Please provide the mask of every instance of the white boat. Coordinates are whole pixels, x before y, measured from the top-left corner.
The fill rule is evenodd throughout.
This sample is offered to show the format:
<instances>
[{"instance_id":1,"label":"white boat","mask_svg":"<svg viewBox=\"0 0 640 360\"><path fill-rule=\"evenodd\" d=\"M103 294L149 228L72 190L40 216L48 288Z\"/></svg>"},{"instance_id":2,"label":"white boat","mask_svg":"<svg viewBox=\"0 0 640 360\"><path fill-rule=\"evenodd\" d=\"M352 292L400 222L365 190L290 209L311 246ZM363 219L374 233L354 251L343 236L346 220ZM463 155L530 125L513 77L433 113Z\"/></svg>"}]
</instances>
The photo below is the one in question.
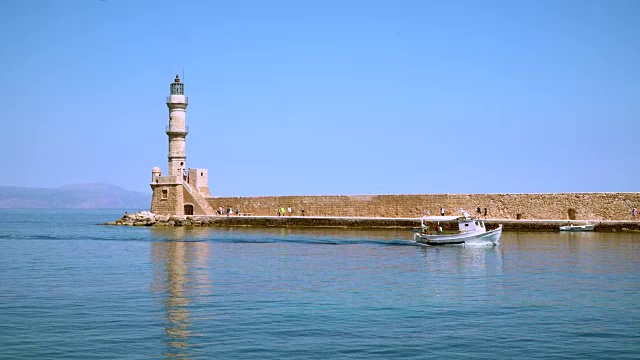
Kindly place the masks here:
<instances>
[{"instance_id":1,"label":"white boat","mask_svg":"<svg viewBox=\"0 0 640 360\"><path fill-rule=\"evenodd\" d=\"M474 219L464 210L460 216L423 216L421 219L421 230L414 233L414 241L421 244L434 245L461 244L488 244L497 245L499 241L502 231L502 224L499 225L497 229L487 231L486 227L483 220ZM445 222L448 221L458 221L458 231L454 233L444 233L439 225L440 222ZM431 229L424 223L431 222L438 224Z\"/></svg>"},{"instance_id":2,"label":"white boat","mask_svg":"<svg viewBox=\"0 0 640 360\"><path fill-rule=\"evenodd\" d=\"M561 231L593 231L595 226L594 224L586 224L582 225L574 225L560 226L559 229Z\"/></svg>"}]
</instances>

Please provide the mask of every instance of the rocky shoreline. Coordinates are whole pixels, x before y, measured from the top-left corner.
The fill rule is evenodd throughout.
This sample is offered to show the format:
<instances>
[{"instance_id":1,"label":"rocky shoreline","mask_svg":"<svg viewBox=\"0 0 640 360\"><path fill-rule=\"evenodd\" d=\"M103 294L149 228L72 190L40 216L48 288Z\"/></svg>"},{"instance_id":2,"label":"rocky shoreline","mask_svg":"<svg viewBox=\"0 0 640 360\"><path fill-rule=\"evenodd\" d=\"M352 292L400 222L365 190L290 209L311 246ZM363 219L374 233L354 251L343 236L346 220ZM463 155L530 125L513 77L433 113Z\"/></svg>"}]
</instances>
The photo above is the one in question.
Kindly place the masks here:
<instances>
[{"instance_id":1,"label":"rocky shoreline","mask_svg":"<svg viewBox=\"0 0 640 360\"><path fill-rule=\"evenodd\" d=\"M341 228L380 229L389 228L413 229L420 225L420 220L416 218L383 218L361 217L334 217L286 216L196 216L160 215L145 211L127 214L115 221L106 223L103 225L134 226L161 226L178 227L182 226L235 227L288 227ZM501 219L486 219L485 222L489 228L502 224L504 231L558 231L559 226L568 224L569 220L523 220ZM608 232L640 232L640 221L611 220L590 222L596 224L595 231ZM443 223L446 229L450 227L455 230L457 223ZM577 220L573 224L583 224L585 221Z\"/></svg>"}]
</instances>

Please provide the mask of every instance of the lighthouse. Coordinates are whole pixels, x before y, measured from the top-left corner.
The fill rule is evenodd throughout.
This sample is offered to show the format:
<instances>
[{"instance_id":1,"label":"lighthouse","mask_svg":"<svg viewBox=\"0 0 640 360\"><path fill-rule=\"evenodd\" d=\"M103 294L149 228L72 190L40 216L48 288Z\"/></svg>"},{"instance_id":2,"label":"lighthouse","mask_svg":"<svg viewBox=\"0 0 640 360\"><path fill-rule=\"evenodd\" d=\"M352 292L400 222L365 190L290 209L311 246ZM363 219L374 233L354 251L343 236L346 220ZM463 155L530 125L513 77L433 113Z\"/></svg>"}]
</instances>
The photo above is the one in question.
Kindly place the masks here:
<instances>
[{"instance_id":1,"label":"lighthouse","mask_svg":"<svg viewBox=\"0 0 640 360\"><path fill-rule=\"evenodd\" d=\"M166 129L166 133L168 137L169 144L168 159L168 175L181 177L186 180L187 171L186 164L186 137L188 133L188 128L186 125L186 109L188 105L188 99L184 94L184 85L181 81L178 75L176 75L174 82L170 84L170 95L166 98L166 103L169 110L169 124Z\"/></svg>"},{"instance_id":2,"label":"lighthouse","mask_svg":"<svg viewBox=\"0 0 640 360\"><path fill-rule=\"evenodd\" d=\"M153 167L152 172L151 187L153 192L151 204L151 212L164 215L209 215L215 213L207 200L210 196L208 184L208 170L203 168L188 168L186 164L186 137L189 130L186 124L186 109L188 105L188 99L184 94L184 85L177 74L170 86L170 92L165 101L169 111L169 121L166 127L166 133L168 137L168 175L163 176L160 167Z\"/></svg>"}]
</instances>

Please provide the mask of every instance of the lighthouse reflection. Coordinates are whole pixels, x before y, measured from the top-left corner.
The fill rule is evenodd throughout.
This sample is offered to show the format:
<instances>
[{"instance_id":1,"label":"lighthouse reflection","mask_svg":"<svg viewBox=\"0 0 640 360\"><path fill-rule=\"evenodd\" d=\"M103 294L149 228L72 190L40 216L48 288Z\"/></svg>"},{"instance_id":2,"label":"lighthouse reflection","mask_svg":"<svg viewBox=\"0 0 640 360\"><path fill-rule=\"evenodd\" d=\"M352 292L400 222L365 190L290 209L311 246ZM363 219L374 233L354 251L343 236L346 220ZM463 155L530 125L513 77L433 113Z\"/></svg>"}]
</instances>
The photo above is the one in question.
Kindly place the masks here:
<instances>
[{"instance_id":1,"label":"lighthouse reflection","mask_svg":"<svg viewBox=\"0 0 640 360\"><path fill-rule=\"evenodd\" d=\"M190 232L183 228L172 228L152 229L153 236L160 240L152 244L152 258L154 269L153 291L161 294L160 300L164 310L165 320L165 337L167 344L167 357L193 357L200 345L193 340L198 337L194 332L194 323L198 321L191 312L194 307L212 295L212 289L209 277L207 264L209 256L209 243L201 241Z\"/></svg>"}]
</instances>

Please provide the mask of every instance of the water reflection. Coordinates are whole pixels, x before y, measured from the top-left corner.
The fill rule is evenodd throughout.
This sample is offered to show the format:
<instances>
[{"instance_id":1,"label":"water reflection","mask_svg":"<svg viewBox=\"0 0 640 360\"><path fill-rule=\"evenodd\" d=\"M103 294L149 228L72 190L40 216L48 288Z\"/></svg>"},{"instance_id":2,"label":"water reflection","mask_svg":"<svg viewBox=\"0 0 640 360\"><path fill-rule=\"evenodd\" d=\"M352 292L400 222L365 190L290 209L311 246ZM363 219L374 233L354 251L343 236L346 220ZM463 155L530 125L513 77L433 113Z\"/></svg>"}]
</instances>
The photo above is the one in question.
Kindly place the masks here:
<instances>
[{"instance_id":1,"label":"water reflection","mask_svg":"<svg viewBox=\"0 0 640 360\"><path fill-rule=\"evenodd\" d=\"M421 253L424 257L426 261L424 265L426 270L431 271L438 271L443 269L443 265L446 269L453 269L460 274L489 275L493 275L501 273L503 264L503 249L500 245L496 246L477 246L454 245L450 246L421 246Z\"/></svg>"},{"instance_id":2,"label":"water reflection","mask_svg":"<svg viewBox=\"0 0 640 360\"><path fill-rule=\"evenodd\" d=\"M322 238L343 241L354 240L356 241L364 239L371 240L412 240L412 230L400 229L364 229L342 228L296 228L278 227L274 228L264 227L257 227L255 228L218 228L214 230L216 234L221 236L233 234L246 237L257 236L261 238L276 238L281 240L285 240L290 237L305 239L318 239Z\"/></svg>"},{"instance_id":3,"label":"water reflection","mask_svg":"<svg viewBox=\"0 0 640 360\"><path fill-rule=\"evenodd\" d=\"M619 262L625 262L638 263L638 255L640 248L637 241L640 237L636 234L628 233L582 232L552 232L508 233L503 242L504 251L510 255L510 262L514 264L528 262L528 258L536 258L538 264L542 266L567 268L592 269L598 268L607 259L603 259L604 254L616 254L611 258Z\"/></svg>"},{"instance_id":4,"label":"water reflection","mask_svg":"<svg viewBox=\"0 0 640 360\"><path fill-rule=\"evenodd\" d=\"M166 340L168 347L166 357L193 357L193 351L201 345L194 341L193 325L196 319L190 311L198 303L209 297L212 293L212 288L207 269L207 264L209 256L209 243L200 241L160 241L152 243L152 259L154 267L154 280L152 286L152 291L162 294L161 300L166 314L165 330ZM203 233L187 231L183 228L170 228L172 229L160 228L153 230L154 236L165 239L178 240L188 240L197 239Z\"/></svg>"},{"instance_id":5,"label":"water reflection","mask_svg":"<svg viewBox=\"0 0 640 360\"><path fill-rule=\"evenodd\" d=\"M216 229L208 227L183 227L155 226L150 228L151 234L156 240L175 241L201 241L207 239L214 230Z\"/></svg>"},{"instance_id":6,"label":"water reflection","mask_svg":"<svg viewBox=\"0 0 640 360\"><path fill-rule=\"evenodd\" d=\"M508 248L528 249L547 248L551 247L574 252L589 252L600 251L606 248L629 247L634 248L640 236L632 233L581 232L513 232L511 233L503 234L504 239L500 242Z\"/></svg>"},{"instance_id":7,"label":"water reflection","mask_svg":"<svg viewBox=\"0 0 640 360\"><path fill-rule=\"evenodd\" d=\"M226 228L204 227L151 227L151 234L159 241L206 241L218 243L325 243L338 244L375 243L379 242L383 244L407 244L412 241L412 231L404 229L354 229L332 228L292 228L278 227L272 228L266 227L258 228L232 227Z\"/></svg>"},{"instance_id":8,"label":"water reflection","mask_svg":"<svg viewBox=\"0 0 640 360\"><path fill-rule=\"evenodd\" d=\"M434 299L436 305L445 307L458 306L464 301L483 302L491 302L495 296L495 289L503 275L503 246L467 246L457 245L455 246L421 246L419 252L422 257L421 265L423 273L421 277L421 282L425 289L425 297Z\"/></svg>"}]
</instances>

